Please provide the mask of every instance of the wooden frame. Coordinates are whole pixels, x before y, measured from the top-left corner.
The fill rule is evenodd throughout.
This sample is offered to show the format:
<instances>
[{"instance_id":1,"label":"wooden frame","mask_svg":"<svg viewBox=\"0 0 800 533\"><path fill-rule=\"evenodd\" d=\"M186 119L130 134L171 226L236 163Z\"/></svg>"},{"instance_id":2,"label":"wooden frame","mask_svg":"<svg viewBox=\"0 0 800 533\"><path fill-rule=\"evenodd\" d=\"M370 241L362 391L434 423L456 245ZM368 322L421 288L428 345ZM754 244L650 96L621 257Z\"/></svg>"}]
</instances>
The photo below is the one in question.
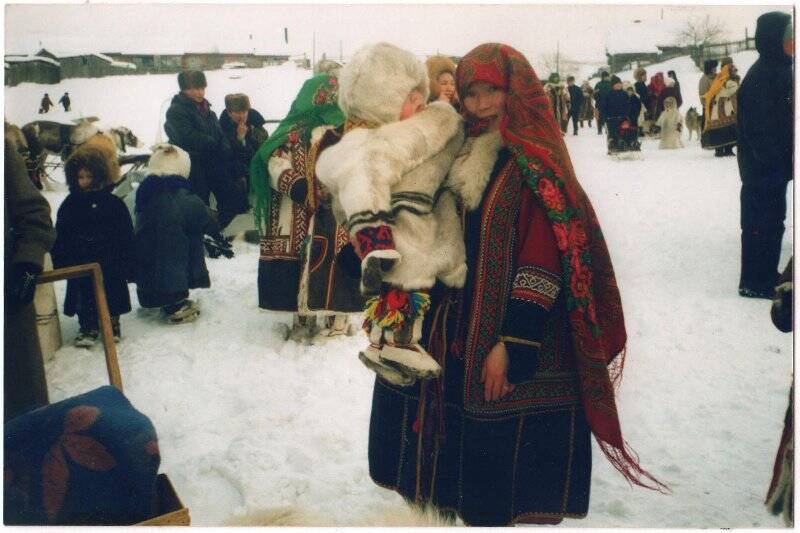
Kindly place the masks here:
<instances>
[{"instance_id":1,"label":"wooden frame","mask_svg":"<svg viewBox=\"0 0 800 533\"><path fill-rule=\"evenodd\" d=\"M108 375L111 385L123 392L121 375L114 340L110 314L107 302L103 279L102 269L98 263L80 265L56 269L44 272L37 277L37 284L51 283L57 281L72 279L80 277L88 277L92 278L96 306L104 350Z\"/></svg>"},{"instance_id":2,"label":"wooden frame","mask_svg":"<svg viewBox=\"0 0 800 533\"><path fill-rule=\"evenodd\" d=\"M105 355L106 363L110 384L119 390L123 391L121 376L109 311L103 279L102 269L98 263L80 265L56 269L44 272L37 277L37 284L42 284L82 277L91 277ZM162 473L157 476L156 489L159 514L143 522L133 525L162 526L190 525L190 518L189 511L180 500L166 474Z\"/></svg>"}]
</instances>

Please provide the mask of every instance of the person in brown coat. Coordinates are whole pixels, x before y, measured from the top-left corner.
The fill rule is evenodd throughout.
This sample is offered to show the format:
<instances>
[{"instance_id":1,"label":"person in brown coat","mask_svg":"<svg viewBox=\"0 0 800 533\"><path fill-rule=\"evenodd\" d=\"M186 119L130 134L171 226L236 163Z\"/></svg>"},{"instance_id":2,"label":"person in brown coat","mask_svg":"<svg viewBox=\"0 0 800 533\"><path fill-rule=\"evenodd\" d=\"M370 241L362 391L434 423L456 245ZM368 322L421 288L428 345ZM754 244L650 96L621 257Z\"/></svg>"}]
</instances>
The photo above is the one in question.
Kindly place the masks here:
<instances>
[{"instance_id":1,"label":"person in brown coat","mask_svg":"<svg viewBox=\"0 0 800 533\"><path fill-rule=\"evenodd\" d=\"M5 271L4 302L4 372L4 420L8 420L26 412L49 403L43 361L37 333L35 310L32 303L36 285L36 276L41 273L44 257L51 247L55 239L48 202L38 191L30 180L23 160L14 148L6 141L5 155L4 267Z\"/></svg>"}]
</instances>

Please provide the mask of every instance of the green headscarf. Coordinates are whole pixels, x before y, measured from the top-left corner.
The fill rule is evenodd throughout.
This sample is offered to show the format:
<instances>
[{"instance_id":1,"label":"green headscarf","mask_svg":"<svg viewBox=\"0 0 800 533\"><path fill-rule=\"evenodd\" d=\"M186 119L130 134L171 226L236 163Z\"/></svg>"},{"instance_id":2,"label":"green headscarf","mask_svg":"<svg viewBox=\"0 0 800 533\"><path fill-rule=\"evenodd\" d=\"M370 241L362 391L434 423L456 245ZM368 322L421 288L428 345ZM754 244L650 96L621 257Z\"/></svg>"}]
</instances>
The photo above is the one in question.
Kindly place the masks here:
<instances>
[{"instance_id":1,"label":"green headscarf","mask_svg":"<svg viewBox=\"0 0 800 533\"><path fill-rule=\"evenodd\" d=\"M250 167L250 176L251 190L255 197L254 217L256 226L263 236L269 233L270 210L272 197L272 190L267 168L268 161L274 151L284 144L292 133L297 133L301 142L309 143L313 128L323 125L341 126L344 122L345 118L337 103L338 93L338 80L329 74L322 74L313 77L306 81L291 106L288 114L275 131L262 145L251 160Z\"/></svg>"}]
</instances>

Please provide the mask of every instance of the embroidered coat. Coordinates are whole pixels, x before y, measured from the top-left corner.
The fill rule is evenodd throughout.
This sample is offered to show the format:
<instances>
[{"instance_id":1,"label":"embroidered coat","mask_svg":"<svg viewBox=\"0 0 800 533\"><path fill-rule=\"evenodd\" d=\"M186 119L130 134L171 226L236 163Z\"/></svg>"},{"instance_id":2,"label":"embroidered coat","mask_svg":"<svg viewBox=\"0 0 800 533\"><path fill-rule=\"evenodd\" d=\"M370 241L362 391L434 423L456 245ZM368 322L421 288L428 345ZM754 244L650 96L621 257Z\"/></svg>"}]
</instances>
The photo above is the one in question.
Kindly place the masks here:
<instances>
[{"instance_id":1,"label":"embroidered coat","mask_svg":"<svg viewBox=\"0 0 800 533\"><path fill-rule=\"evenodd\" d=\"M360 271L356 266L355 273L341 267L342 255L354 254L347 231L335 221L329 202L317 205L318 187L312 166L321 151L337 142L341 137L343 128L318 127L312 134L310 146L304 144L297 133L290 134L287 141L276 150L268 162L268 173L272 190L268 234L262 237L258 277L259 307L275 311L299 311L303 314L329 314L333 312L360 312L363 308L363 300L358 291Z\"/></svg>"},{"instance_id":2,"label":"embroidered coat","mask_svg":"<svg viewBox=\"0 0 800 533\"><path fill-rule=\"evenodd\" d=\"M710 103L710 115L705 118L705 126L701 136L701 144L703 148L714 149L737 144L736 118L738 82L728 79L723 87Z\"/></svg>"},{"instance_id":3,"label":"embroidered coat","mask_svg":"<svg viewBox=\"0 0 800 533\"><path fill-rule=\"evenodd\" d=\"M440 509L455 511L469 525L503 525L532 520L551 520L566 516L580 518L587 513L591 470L591 434L581 407L578 378L570 337L566 301L561 289L561 272L558 250L543 208L523 182L511 172L514 163L507 150L502 151L476 209L463 215L468 272L463 291L446 290L439 284L433 292L434 304L426 319L423 338L430 353L446 352L442 383L443 405L437 403L433 385L397 388L377 378L374 391L369 446L370 474L377 484L396 490L406 498L420 502L430 501ZM498 339L505 342L511 360L508 377L517 387L511 395L496 402L486 403L478 379L481 364L472 357L481 350L474 345L494 344Z\"/></svg>"}]
</instances>

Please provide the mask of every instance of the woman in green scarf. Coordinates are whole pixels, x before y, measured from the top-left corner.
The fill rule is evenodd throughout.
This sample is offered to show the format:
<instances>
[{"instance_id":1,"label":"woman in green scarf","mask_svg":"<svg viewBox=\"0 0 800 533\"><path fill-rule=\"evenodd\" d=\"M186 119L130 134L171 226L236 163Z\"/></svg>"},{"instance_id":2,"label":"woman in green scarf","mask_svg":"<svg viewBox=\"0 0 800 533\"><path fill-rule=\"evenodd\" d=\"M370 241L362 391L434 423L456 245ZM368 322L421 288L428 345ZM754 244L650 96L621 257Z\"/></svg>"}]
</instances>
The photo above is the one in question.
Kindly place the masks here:
<instances>
[{"instance_id":1,"label":"woman in green scarf","mask_svg":"<svg viewBox=\"0 0 800 533\"><path fill-rule=\"evenodd\" d=\"M318 334L335 335L349 332L347 313L362 311L363 301L359 293L359 279L348 276L341 268L341 263L351 254L355 256L346 231L336 223L325 192L316 181L314 165L320 151L338 141L342 134L344 117L337 104L338 84L336 77L325 74L307 80L292 104L288 115L252 159L250 171L252 192L255 197L255 223L261 234L258 281L259 308L294 313L292 329L287 331L287 337L311 339Z\"/></svg>"}]
</instances>

